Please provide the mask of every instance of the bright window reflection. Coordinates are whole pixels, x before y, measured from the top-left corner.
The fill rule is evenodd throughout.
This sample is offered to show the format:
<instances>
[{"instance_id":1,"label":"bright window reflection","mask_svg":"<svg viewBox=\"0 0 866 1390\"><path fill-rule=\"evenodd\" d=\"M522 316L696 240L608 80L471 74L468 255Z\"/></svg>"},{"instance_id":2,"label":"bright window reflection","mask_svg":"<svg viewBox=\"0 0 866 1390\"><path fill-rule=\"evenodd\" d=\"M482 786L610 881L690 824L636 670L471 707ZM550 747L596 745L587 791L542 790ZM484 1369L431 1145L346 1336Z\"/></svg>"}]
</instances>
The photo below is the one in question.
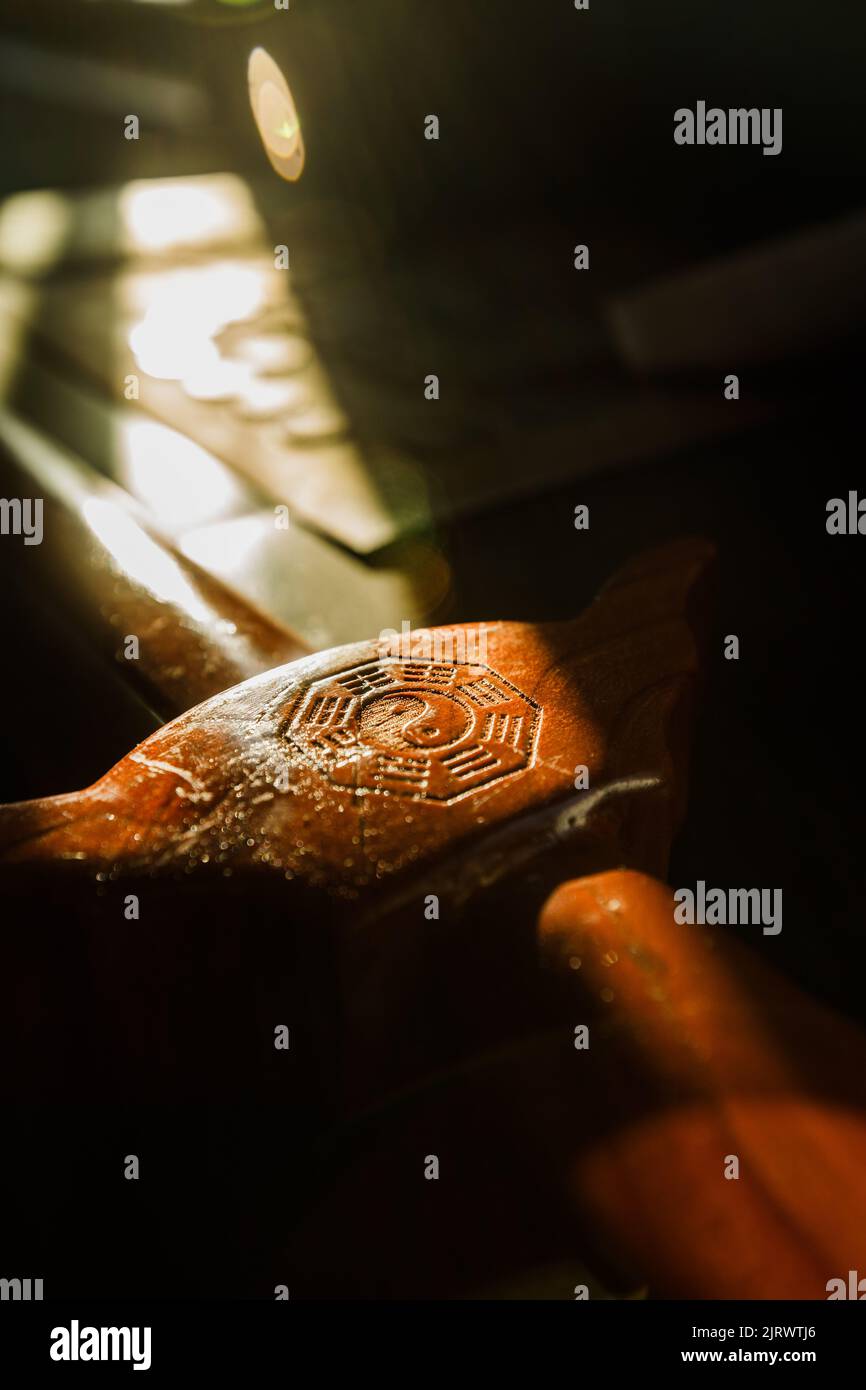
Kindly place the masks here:
<instances>
[{"instance_id":1,"label":"bright window reflection","mask_svg":"<svg viewBox=\"0 0 866 1390\"><path fill-rule=\"evenodd\" d=\"M239 490L225 467L192 440L157 422L139 418L122 418L119 431L120 481L145 504L162 526L174 530L207 523L223 516L239 497Z\"/></svg>"},{"instance_id":2,"label":"bright window reflection","mask_svg":"<svg viewBox=\"0 0 866 1390\"><path fill-rule=\"evenodd\" d=\"M119 196L118 207L129 251L154 254L193 246L199 249L215 242L251 240L261 232L261 223L250 192L242 180L228 173L189 178L133 181L125 186Z\"/></svg>"},{"instance_id":3,"label":"bright window reflection","mask_svg":"<svg viewBox=\"0 0 866 1390\"><path fill-rule=\"evenodd\" d=\"M222 360L212 338L227 324L253 316L267 303L267 287L264 273L250 266L224 263L148 276L142 287L145 307L143 316L129 332L129 342L139 367L151 376L163 379L179 379L217 367Z\"/></svg>"},{"instance_id":4,"label":"bright window reflection","mask_svg":"<svg viewBox=\"0 0 866 1390\"><path fill-rule=\"evenodd\" d=\"M62 194L47 190L14 195L5 200L0 209L0 260L12 270L29 273L50 269L62 256L72 220L69 203Z\"/></svg>"},{"instance_id":5,"label":"bright window reflection","mask_svg":"<svg viewBox=\"0 0 866 1390\"><path fill-rule=\"evenodd\" d=\"M114 559L121 571L142 585L160 601L174 604L196 621L207 623L212 619L212 612L200 598L175 559L151 538L122 507L101 498L91 497L82 505L82 514L88 526Z\"/></svg>"},{"instance_id":6,"label":"bright window reflection","mask_svg":"<svg viewBox=\"0 0 866 1390\"><path fill-rule=\"evenodd\" d=\"M225 578L233 579L240 578L249 579L251 573L256 574L260 571L265 555L265 547L274 535L273 515L269 513L264 516L254 515L234 519L187 533L183 538L181 548L186 556L204 568Z\"/></svg>"}]
</instances>

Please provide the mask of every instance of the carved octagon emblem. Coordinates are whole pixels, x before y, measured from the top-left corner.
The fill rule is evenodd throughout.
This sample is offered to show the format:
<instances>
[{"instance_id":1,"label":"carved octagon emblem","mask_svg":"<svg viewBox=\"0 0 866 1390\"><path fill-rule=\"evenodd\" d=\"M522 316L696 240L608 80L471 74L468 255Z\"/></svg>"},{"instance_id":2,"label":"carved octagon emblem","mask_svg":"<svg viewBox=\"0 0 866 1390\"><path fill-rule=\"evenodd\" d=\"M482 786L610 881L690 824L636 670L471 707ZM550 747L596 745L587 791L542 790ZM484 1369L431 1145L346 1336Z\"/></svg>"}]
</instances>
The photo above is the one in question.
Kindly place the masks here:
<instances>
[{"instance_id":1,"label":"carved octagon emblem","mask_svg":"<svg viewBox=\"0 0 866 1390\"><path fill-rule=\"evenodd\" d=\"M296 704L283 729L284 736L305 761L338 786L354 790L381 792L447 803L531 766L541 717L540 707L492 669L481 665L403 659L390 655L314 682Z\"/></svg>"}]
</instances>

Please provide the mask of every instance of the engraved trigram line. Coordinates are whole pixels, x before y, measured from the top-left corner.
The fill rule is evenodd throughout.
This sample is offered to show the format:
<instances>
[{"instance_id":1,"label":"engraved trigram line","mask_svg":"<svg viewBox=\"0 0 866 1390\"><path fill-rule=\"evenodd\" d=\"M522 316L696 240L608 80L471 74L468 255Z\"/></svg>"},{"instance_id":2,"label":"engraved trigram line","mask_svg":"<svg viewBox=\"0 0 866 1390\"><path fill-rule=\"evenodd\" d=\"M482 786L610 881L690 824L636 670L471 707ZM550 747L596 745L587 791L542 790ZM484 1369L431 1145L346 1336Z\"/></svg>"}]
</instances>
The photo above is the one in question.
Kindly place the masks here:
<instances>
[{"instance_id":1,"label":"engraved trigram line","mask_svg":"<svg viewBox=\"0 0 866 1390\"><path fill-rule=\"evenodd\" d=\"M431 765L430 758L422 755L379 754L376 760L376 771L375 775L377 779L394 779L416 785L419 790L426 786Z\"/></svg>"},{"instance_id":2,"label":"engraved trigram line","mask_svg":"<svg viewBox=\"0 0 866 1390\"><path fill-rule=\"evenodd\" d=\"M352 696L336 693L326 693L315 696L304 718L304 725L322 728L345 725L353 704Z\"/></svg>"},{"instance_id":3,"label":"engraved trigram line","mask_svg":"<svg viewBox=\"0 0 866 1390\"><path fill-rule=\"evenodd\" d=\"M494 684L485 677L481 677L477 680L463 686L463 693L474 703L482 707L503 703L506 697Z\"/></svg>"},{"instance_id":4,"label":"engraved trigram line","mask_svg":"<svg viewBox=\"0 0 866 1390\"><path fill-rule=\"evenodd\" d=\"M492 742L509 745L516 750L519 746L524 724L524 716L502 712L488 714L485 719L482 735L485 742Z\"/></svg>"},{"instance_id":5,"label":"engraved trigram line","mask_svg":"<svg viewBox=\"0 0 866 1390\"><path fill-rule=\"evenodd\" d=\"M365 670L340 678L341 687L355 695L362 695L394 684L395 678L387 669L383 669L375 663Z\"/></svg>"},{"instance_id":6,"label":"engraved trigram line","mask_svg":"<svg viewBox=\"0 0 866 1390\"><path fill-rule=\"evenodd\" d=\"M337 727L314 733L308 740L308 746L312 749L316 749L324 753L335 755L351 750L358 751L358 740L355 731L342 727Z\"/></svg>"},{"instance_id":7,"label":"engraved trigram line","mask_svg":"<svg viewBox=\"0 0 866 1390\"><path fill-rule=\"evenodd\" d=\"M486 772L499 765L499 759L479 744L473 744L442 757L442 762L448 769L451 774L459 780L465 780L482 772Z\"/></svg>"},{"instance_id":8,"label":"engraved trigram line","mask_svg":"<svg viewBox=\"0 0 866 1390\"><path fill-rule=\"evenodd\" d=\"M454 680L457 674L456 668L452 665L429 663L431 664L409 663L402 667L402 675L404 679L413 681L418 680L430 681L440 684L447 684Z\"/></svg>"}]
</instances>

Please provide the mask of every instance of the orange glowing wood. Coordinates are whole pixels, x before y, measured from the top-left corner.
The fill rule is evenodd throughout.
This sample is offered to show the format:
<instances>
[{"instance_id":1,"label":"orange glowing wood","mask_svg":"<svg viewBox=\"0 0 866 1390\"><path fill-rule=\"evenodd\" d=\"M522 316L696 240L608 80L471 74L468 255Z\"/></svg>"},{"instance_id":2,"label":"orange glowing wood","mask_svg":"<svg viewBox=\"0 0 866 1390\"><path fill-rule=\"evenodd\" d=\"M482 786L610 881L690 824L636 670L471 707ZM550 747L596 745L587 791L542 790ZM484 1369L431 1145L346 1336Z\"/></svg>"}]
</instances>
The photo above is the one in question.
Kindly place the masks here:
<instances>
[{"instance_id":1,"label":"orange glowing wood","mask_svg":"<svg viewBox=\"0 0 866 1390\"><path fill-rule=\"evenodd\" d=\"M86 1033L100 1069L124 1057L126 1081L167 1091L253 1087L274 1071L273 1026L287 1018L297 1029L299 1054L316 1058L340 1109L354 1109L418 1075L523 1026L527 952L539 896L569 875L623 862L661 873L683 807L689 712L699 659L691 617L712 553L704 543L684 542L650 552L624 568L580 619L564 624L488 624L486 662L404 661L367 642L307 657L219 694L163 727L86 790L0 809L0 861L5 888L23 924L34 900L43 925L8 936L5 974L34 999L48 991L66 1017L69 1058ZM57 1058L36 1039L18 1047L23 1076L43 1085L56 1073ZM221 1026L203 1067L198 1032L217 1016ZM499 997L485 985L490 962L501 951ZM451 1023L443 1034L433 1022L446 989ZM59 964L81 974L79 991L66 990ZM424 917L427 894L440 897L441 920ZM589 769L589 790L574 791L576 766ZM140 900L141 922L124 916L129 894Z\"/></svg>"},{"instance_id":2,"label":"orange glowing wood","mask_svg":"<svg viewBox=\"0 0 866 1390\"><path fill-rule=\"evenodd\" d=\"M592 1296L728 1299L822 1299L866 1294L866 1185L866 1039L860 1030L809 999L719 928L676 924L672 890L644 874L617 869L562 884L545 903L534 939L546 987L537 1027L434 1076L373 1113L329 1178L327 1190L286 1245L298 1296L456 1297L508 1288L513 1296L571 1300L586 1286ZM494 958L490 959L482 1012L504 1007ZM441 1163L441 1181L427 1185L421 1177L423 1156L432 1151ZM575 1048L576 1028L588 1026L588 1047ZM724 1177L732 1155L739 1159L739 1179Z\"/></svg>"},{"instance_id":3,"label":"orange glowing wood","mask_svg":"<svg viewBox=\"0 0 866 1390\"><path fill-rule=\"evenodd\" d=\"M866 1274L866 1038L860 1030L805 996L720 928L675 923L672 891L643 875L622 870L563 884L545 905L538 934L544 959L569 982L575 1020L590 1023L590 1047L559 1058L555 1076L571 1099L569 1122L554 1142L572 1201L604 1247L648 1283L651 1294L680 1298L824 1299L852 1269ZM739 1179L724 1177L727 1157L739 1160Z\"/></svg>"}]
</instances>

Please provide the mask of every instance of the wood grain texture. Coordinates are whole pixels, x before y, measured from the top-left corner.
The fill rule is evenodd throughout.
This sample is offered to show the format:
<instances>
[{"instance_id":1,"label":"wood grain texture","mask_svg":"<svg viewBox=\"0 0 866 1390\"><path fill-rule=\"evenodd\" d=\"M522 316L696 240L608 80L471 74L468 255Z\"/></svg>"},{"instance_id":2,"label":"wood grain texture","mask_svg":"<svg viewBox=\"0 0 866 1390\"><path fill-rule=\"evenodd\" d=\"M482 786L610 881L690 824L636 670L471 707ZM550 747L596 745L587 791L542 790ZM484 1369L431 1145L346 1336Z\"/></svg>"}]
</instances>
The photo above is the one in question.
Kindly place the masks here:
<instances>
[{"instance_id":1,"label":"wood grain texture","mask_svg":"<svg viewBox=\"0 0 866 1390\"><path fill-rule=\"evenodd\" d=\"M579 620L562 624L475 623L444 631L471 642L486 630L487 667L527 701L520 717L530 719L529 701L538 725L530 748L491 780L451 782L443 799L372 771L361 779L332 774L332 763L360 764L364 754L424 750L424 743L404 747L398 734L368 737L359 725L371 703L405 688L404 669L410 665L418 701L441 693L462 709L464 684L473 707L444 748L486 746L481 727L486 710L510 709L502 680L488 684L480 664L388 659L380 670L381 646L372 642L342 647L266 672L201 704L156 732L89 789L1 809L0 849L4 863L66 863L77 878L108 867L120 873L213 873L215 868L293 878L356 901L413 866L480 839L511 820L559 802L573 802L575 766L586 765L592 795L631 777L647 779L665 807L660 827L658 804L644 826L616 825L644 854L662 859L682 804L687 724L682 718L697 676L698 648L688 609L712 555L704 543L686 543L650 553L621 572ZM328 700L347 675L351 685L369 671L385 687L361 689L345 726L347 745L322 754L295 726L311 694ZM442 665L458 674L440 677ZM282 777L286 791L273 790Z\"/></svg>"},{"instance_id":2,"label":"wood grain texture","mask_svg":"<svg viewBox=\"0 0 866 1390\"><path fill-rule=\"evenodd\" d=\"M307 1051L306 1086L325 1090L339 1114L355 1112L434 1069L535 1026L547 1003L533 966L533 924L542 900L565 877L622 863L660 874L683 807L689 720L699 661L696 614L713 553L703 542L682 542L642 556L619 573L581 617L567 624L468 624L463 639L487 627L486 662L385 658L375 643L353 644L269 671L201 704L155 733L89 789L0 809L0 877L11 900L48 923L43 934L24 926L7 937L7 981L19 980L30 1002L48 997L68 1016L70 1049L89 1033L89 1065L125 1067L126 1084L164 1092L248 1090L272 1075L274 1026L288 1011ZM196 1034L216 1015L222 1030L203 1067ZM129 894L139 897L144 930L123 917ZM589 789L574 791L575 766L589 768ZM56 1064L43 1055L35 1070L44 1080ZM424 915L429 894L439 898L439 918ZM77 996L64 982L73 967L81 984Z\"/></svg>"}]
</instances>

